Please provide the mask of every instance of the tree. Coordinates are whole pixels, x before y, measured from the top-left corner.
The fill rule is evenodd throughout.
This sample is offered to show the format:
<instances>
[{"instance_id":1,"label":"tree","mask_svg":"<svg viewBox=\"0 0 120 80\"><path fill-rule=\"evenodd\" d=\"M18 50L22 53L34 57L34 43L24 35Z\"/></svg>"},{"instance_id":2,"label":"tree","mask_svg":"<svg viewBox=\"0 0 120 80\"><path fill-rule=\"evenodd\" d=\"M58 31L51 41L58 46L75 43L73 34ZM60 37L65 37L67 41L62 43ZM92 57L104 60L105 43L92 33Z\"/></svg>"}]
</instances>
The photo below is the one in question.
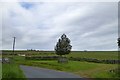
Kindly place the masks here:
<instances>
[{"instance_id":1,"label":"tree","mask_svg":"<svg viewBox=\"0 0 120 80\"><path fill-rule=\"evenodd\" d=\"M120 38L118 38L118 46L120 49Z\"/></svg>"},{"instance_id":2,"label":"tree","mask_svg":"<svg viewBox=\"0 0 120 80\"><path fill-rule=\"evenodd\" d=\"M55 47L55 52L56 54L61 56L67 54L69 54L71 50L72 46L70 44L70 39L68 38L67 37L64 33L58 41Z\"/></svg>"}]
</instances>

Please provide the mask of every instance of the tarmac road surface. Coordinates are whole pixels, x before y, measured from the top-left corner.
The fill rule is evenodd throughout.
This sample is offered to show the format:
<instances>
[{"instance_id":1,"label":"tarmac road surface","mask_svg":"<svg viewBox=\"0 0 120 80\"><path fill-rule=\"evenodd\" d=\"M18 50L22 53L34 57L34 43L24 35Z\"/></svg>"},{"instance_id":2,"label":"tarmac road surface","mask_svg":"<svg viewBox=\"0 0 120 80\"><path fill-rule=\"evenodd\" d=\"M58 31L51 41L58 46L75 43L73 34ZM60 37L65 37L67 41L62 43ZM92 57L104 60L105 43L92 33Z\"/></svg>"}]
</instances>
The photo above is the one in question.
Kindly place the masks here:
<instances>
[{"instance_id":1,"label":"tarmac road surface","mask_svg":"<svg viewBox=\"0 0 120 80\"><path fill-rule=\"evenodd\" d=\"M28 66L20 65L20 67L25 75L27 79L28 78L80 78L80 76L70 73L66 72L58 71L49 69L36 67Z\"/></svg>"}]
</instances>

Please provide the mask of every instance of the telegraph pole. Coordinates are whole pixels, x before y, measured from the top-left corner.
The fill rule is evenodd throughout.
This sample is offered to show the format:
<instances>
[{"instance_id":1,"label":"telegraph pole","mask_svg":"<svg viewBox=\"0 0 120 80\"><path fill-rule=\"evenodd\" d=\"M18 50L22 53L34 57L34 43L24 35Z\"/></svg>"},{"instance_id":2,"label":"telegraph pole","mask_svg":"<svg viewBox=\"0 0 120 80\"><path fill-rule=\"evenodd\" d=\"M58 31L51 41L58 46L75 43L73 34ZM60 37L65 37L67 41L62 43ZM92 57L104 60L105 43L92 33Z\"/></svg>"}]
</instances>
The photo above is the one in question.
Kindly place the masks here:
<instances>
[{"instance_id":1,"label":"telegraph pole","mask_svg":"<svg viewBox=\"0 0 120 80\"><path fill-rule=\"evenodd\" d=\"M13 41L13 55L14 55L15 43L15 41L16 37L12 37L14 38Z\"/></svg>"}]
</instances>

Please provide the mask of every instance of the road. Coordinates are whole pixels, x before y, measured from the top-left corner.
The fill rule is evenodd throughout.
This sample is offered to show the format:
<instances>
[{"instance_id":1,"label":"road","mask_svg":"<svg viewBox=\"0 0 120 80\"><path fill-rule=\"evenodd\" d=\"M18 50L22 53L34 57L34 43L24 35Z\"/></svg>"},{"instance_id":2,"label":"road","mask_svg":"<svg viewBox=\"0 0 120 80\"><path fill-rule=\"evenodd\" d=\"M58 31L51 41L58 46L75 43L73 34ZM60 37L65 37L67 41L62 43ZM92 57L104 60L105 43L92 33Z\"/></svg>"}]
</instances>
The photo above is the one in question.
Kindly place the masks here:
<instances>
[{"instance_id":1,"label":"road","mask_svg":"<svg viewBox=\"0 0 120 80\"><path fill-rule=\"evenodd\" d=\"M70 73L66 72L58 71L49 69L34 67L21 65L20 66L24 73L27 79L28 78L80 78L80 76Z\"/></svg>"}]
</instances>

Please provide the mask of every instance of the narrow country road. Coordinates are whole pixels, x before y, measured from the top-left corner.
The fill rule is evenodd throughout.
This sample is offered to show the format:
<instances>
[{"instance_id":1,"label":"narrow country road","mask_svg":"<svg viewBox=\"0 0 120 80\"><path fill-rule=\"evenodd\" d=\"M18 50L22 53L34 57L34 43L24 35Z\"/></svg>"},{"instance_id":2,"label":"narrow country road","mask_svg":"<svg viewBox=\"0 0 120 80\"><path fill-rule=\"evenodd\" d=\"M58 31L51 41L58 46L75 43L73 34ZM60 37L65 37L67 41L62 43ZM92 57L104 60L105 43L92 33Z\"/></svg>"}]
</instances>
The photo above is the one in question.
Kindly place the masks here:
<instances>
[{"instance_id":1,"label":"narrow country road","mask_svg":"<svg viewBox=\"0 0 120 80\"><path fill-rule=\"evenodd\" d=\"M27 79L28 78L80 78L80 76L72 74L73 73L70 73L59 71L49 69L34 67L28 66L20 65L20 67L23 71Z\"/></svg>"}]
</instances>

